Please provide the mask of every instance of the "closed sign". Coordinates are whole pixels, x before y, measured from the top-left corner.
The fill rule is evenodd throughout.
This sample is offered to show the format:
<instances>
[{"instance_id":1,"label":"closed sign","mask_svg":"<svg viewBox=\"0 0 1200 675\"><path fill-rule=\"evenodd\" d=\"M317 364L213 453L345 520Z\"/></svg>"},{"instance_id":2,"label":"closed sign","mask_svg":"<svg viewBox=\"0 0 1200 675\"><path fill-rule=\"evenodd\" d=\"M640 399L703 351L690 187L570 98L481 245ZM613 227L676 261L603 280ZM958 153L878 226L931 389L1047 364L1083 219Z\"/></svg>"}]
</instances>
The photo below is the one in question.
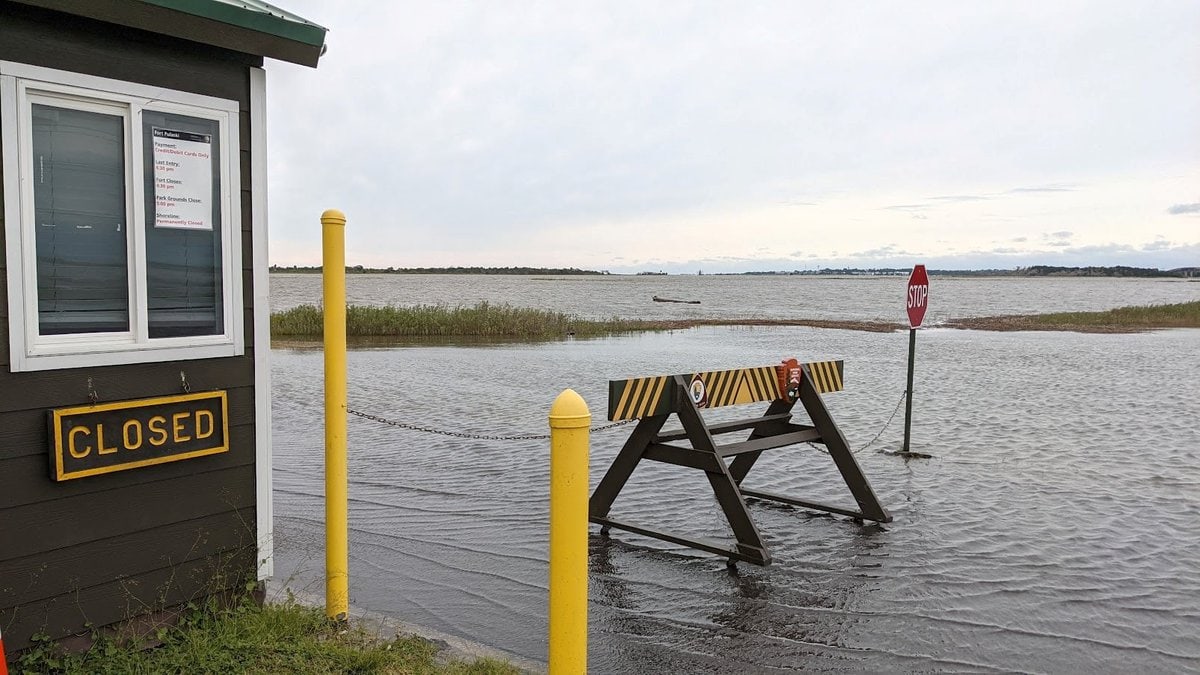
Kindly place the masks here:
<instances>
[{"instance_id":1,"label":"closed sign","mask_svg":"<svg viewBox=\"0 0 1200 675\"><path fill-rule=\"evenodd\" d=\"M49 410L50 435L52 440L51 475L54 480L60 481L226 452L229 448L227 392L215 391Z\"/></svg>"}]
</instances>

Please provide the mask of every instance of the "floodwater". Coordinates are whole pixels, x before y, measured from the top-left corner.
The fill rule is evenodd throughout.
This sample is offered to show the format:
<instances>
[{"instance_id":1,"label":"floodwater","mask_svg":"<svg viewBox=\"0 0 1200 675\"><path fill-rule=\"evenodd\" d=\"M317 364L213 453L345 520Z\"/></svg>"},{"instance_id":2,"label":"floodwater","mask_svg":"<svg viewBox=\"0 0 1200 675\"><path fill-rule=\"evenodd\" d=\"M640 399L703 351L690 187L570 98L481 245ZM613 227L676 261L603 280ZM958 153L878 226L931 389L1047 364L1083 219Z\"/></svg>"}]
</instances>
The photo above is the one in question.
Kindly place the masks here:
<instances>
[{"instance_id":1,"label":"floodwater","mask_svg":"<svg viewBox=\"0 0 1200 675\"><path fill-rule=\"evenodd\" d=\"M785 318L907 321L903 304L907 278L871 276L736 276L714 275L688 276L578 276L552 277L465 275L347 275L347 302L354 305L472 305L483 302L547 309L594 319L621 318L665 319L680 318ZM1121 306L1183 302L1200 298L1200 280L1092 278L933 277L926 323L935 325L950 318L1063 311L1094 311ZM320 274L272 274L272 309L283 310L302 304L318 304L322 295ZM653 296L682 300L701 300L699 305L651 302Z\"/></svg>"},{"instance_id":2,"label":"floodwater","mask_svg":"<svg viewBox=\"0 0 1200 675\"><path fill-rule=\"evenodd\" d=\"M589 403L595 424L604 423L608 379L776 363L784 357L845 359L846 390L824 398L894 522L882 526L753 500L750 507L775 561L767 568L740 563L731 571L720 558L616 530L607 538L591 527L589 562L589 667L595 673L846 671L1200 672L1200 330L1173 330L1142 334L1004 333L927 328L918 333L912 446L932 459L911 461L877 451L900 448L904 411L890 421L904 388L908 336L798 327L712 328L537 344L405 347L355 350L349 354L350 407L409 424L485 436L544 434L549 405L563 388L575 388ZM350 417L351 603L539 660L546 658L548 441L455 438ZM296 586L323 589L322 356L319 350L275 349L273 371L277 577ZM971 298L994 298L979 314L1186 301L1200 298L1200 283L1115 280L935 280L930 313L944 301L946 317L964 316ZM428 303L471 304L480 299L524 306L544 288L558 288L552 308L587 315L644 315L610 309L615 297L644 297L647 311L663 311L647 297L696 290L695 286L654 287L641 278L551 282L520 278L424 278ZM613 507L612 516L694 536L730 538L701 471L643 462ZM829 457L806 445L765 452L745 484L819 502L854 505ZM904 279L831 280L782 277L787 295L855 307L853 318L901 320ZM716 304L751 313L769 307L739 277L702 277ZM591 482L594 487L629 433L626 427L592 434ZM359 302L411 304L413 277L375 278ZM315 302L320 278L271 277L280 305ZM758 414L761 405L706 411L710 421ZM489 282L521 288L506 299L481 293ZM472 289L458 298L440 280Z\"/></svg>"}]
</instances>

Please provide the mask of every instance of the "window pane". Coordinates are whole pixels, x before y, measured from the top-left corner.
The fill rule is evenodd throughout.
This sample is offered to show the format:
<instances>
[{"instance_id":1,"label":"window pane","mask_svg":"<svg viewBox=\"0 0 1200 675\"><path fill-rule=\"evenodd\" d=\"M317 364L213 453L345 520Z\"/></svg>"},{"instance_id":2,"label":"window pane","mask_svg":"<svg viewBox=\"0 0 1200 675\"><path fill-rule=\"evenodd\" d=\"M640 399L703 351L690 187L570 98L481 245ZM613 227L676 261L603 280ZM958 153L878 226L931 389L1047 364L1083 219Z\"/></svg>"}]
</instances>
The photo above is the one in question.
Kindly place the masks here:
<instances>
[{"instance_id":1,"label":"window pane","mask_svg":"<svg viewBox=\"0 0 1200 675\"><path fill-rule=\"evenodd\" d=\"M40 335L129 331L129 307L123 117L33 103L32 108L32 177L35 207L37 290Z\"/></svg>"},{"instance_id":2,"label":"window pane","mask_svg":"<svg viewBox=\"0 0 1200 675\"><path fill-rule=\"evenodd\" d=\"M145 171L146 235L149 338L220 334L224 332L222 292L219 125L218 121L161 112L144 111L142 117Z\"/></svg>"}]
</instances>

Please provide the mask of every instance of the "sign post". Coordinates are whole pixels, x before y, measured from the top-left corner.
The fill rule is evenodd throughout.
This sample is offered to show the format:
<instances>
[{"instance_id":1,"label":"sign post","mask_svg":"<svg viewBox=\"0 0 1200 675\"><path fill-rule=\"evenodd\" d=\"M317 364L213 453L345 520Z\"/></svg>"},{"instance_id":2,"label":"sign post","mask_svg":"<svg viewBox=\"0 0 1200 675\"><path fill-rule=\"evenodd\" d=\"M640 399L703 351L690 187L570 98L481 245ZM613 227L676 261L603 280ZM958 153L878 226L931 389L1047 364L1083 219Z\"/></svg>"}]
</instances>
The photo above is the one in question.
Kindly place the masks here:
<instances>
[{"instance_id":1,"label":"sign post","mask_svg":"<svg viewBox=\"0 0 1200 675\"><path fill-rule=\"evenodd\" d=\"M924 264L919 264L914 267L907 284L906 307L910 325L906 399L906 411L903 446L900 453L910 453L910 439L912 404L912 395L914 371L916 330L922 323L927 309L929 292L929 280Z\"/></svg>"}]
</instances>

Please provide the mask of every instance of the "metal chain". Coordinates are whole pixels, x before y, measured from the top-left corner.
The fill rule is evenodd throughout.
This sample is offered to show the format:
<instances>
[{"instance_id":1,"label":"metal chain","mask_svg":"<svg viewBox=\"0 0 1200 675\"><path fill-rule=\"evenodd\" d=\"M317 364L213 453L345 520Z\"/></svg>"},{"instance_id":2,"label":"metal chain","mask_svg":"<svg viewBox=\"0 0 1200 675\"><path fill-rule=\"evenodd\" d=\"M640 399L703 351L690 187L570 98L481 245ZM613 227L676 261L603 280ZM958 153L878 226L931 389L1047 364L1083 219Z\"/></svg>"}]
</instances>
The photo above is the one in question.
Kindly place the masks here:
<instances>
[{"instance_id":1,"label":"metal chain","mask_svg":"<svg viewBox=\"0 0 1200 675\"><path fill-rule=\"evenodd\" d=\"M855 452L860 452L864 451L880 439L883 434L887 429L895 418L904 402L906 397L906 393L902 392L899 400L891 415L880 430L873 439L864 445Z\"/></svg>"},{"instance_id":2,"label":"metal chain","mask_svg":"<svg viewBox=\"0 0 1200 675\"><path fill-rule=\"evenodd\" d=\"M405 423L346 407L348 413L361 418L399 428L415 431L466 439L510 441L527 440L545 440L550 438L550 434L490 435L442 430L432 427ZM904 402L906 394L902 393L893 412L878 433L871 440L854 452L856 454L863 452L879 440L895 418ZM589 428L591 432L604 431L624 426L638 421L636 418ZM828 454L827 449L810 442L806 444L821 452Z\"/></svg>"},{"instance_id":3,"label":"metal chain","mask_svg":"<svg viewBox=\"0 0 1200 675\"><path fill-rule=\"evenodd\" d=\"M443 430L432 427L409 424L352 409L347 406L347 413L361 418L404 429L465 439L510 441L525 440L544 440L550 438L550 434L494 435L477 434ZM589 428L593 432L603 431L633 423L637 419L632 419Z\"/></svg>"},{"instance_id":4,"label":"metal chain","mask_svg":"<svg viewBox=\"0 0 1200 675\"><path fill-rule=\"evenodd\" d=\"M852 450L852 454L858 454L863 452L879 440L895 418L904 402L906 397L906 393L902 392L899 400L891 415L877 434L868 442L856 450ZM811 442L806 442L810 447L823 453L828 454L828 449Z\"/></svg>"}]
</instances>

